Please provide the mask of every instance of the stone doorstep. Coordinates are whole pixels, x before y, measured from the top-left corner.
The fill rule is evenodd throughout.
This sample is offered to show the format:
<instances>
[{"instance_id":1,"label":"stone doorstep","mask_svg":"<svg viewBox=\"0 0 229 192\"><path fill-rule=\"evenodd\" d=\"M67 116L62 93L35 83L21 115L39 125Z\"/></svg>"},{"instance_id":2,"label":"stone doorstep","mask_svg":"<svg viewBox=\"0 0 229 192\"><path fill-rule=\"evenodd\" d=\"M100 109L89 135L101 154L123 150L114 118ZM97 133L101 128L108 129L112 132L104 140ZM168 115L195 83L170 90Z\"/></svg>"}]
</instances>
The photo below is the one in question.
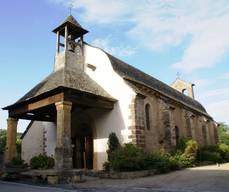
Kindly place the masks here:
<instances>
[{"instance_id":1,"label":"stone doorstep","mask_svg":"<svg viewBox=\"0 0 229 192\"><path fill-rule=\"evenodd\" d=\"M83 177L83 170L78 169L66 170L61 170L50 169L46 170L32 170L25 172L21 173L21 175L26 176L32 177L32 179L36 182L38 182L39 178L42 178L42 180L47 180L48 184L52 184L65 183L73 183L84 182Z\"/></svg>"}]
</instances>

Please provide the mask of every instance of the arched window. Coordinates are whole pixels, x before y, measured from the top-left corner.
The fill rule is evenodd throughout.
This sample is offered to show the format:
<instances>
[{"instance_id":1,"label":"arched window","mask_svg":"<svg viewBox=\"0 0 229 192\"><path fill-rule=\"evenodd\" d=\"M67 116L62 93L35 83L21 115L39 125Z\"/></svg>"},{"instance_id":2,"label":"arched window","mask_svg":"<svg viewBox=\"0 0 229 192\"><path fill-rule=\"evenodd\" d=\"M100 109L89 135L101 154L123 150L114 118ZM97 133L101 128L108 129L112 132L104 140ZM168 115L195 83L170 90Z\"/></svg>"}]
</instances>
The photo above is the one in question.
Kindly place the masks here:
<instances>
[{"instance_id":1,"label":"arched window","mask_svg":"<svg viewBox=\"0 0 229 192\"><path fill-rule=\"evenodd\" d=\"M176 125L175 127L175 134L176 138L175 136L176 140L176 144L178 144L180 136L179 129Z\"/></svg>"},{"instance_id":2,"label":"arched window","mask_svg":"<svg viewBox=\"0 0 229 192\"><path fill-rule=\"evenodd\" d=\"M147 130L150 130L151 125L150 124L150 105L148 104L146 104L145 109L145 114L146 122L146 126Z\"/></svg>"},{"instance_id":3,"label":"arched window","mask_svg":"<svg viewBox=\"0 0 229 192\"><path fill-rule=\"evenodd\" d=\"M204 145L207 145L207 128L204 124L202 127L203 141Z\"/></svg>"},{"instance_id":4,"label":"arched window","mask_svg":"<svg viewBox=\"0 0 229 192\"><path fill-rule=\"evenodd\" d=\"M183 94L188 96L188 92L187 89L183 89L182 92Z\"/></svg>"}]
</instances>

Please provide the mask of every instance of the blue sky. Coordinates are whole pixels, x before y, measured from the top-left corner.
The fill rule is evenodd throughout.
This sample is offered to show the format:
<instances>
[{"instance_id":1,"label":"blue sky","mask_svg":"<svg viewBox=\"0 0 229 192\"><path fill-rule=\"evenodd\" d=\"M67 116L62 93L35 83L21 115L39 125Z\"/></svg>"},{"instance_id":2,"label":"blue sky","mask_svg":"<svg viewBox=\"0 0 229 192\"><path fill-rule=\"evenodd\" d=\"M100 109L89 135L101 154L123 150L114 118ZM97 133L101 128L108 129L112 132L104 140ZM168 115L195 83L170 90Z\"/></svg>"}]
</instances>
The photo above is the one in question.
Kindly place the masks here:
<instances>
[{"instance_id":1,"label":"blue sky","mask_svg":"<svg viewBox=\"0 0 229 192\"><path fill-rule=\"evenodd\" d=\"M72 9L72 13L83 26L91 32L85 38L87 42L100 47L127 62L168 84L175 80L177 72L181 73L181 78L196 83L195 91L196 99L200 101L211 115L218 121L229 123L229 27L229 1L225 0L191 0L141 0L141 5L138 0L41 0L37 1L25 0L15 1L10 0L0 2L0 67L0 91L0 106L3 107L14 102L46 76L53 71L55 44L55 36L51 31L68 16L70 5ZM0 111L0 128L6 128L7 112ZM21 121L19 125L19 131L23 131L27 122Z\"/></svg>"}]
</instances>

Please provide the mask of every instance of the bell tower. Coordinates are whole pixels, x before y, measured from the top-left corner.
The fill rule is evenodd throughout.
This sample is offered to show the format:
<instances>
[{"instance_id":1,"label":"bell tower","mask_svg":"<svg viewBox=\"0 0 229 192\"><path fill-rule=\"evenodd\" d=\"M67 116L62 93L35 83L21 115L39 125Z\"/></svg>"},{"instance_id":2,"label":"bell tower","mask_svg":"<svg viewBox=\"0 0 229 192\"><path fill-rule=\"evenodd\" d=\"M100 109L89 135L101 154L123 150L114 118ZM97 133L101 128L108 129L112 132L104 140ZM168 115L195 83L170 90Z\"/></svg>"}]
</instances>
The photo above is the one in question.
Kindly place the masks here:
<instances>
[{"instance_id":1,"label":"bell tower","mask_svg":"<svg viewBox=\"0 0 229 192\"><path fill-rule=\"evenodd\" d=\"M194 88L195 84L188 82L185 81L180 79L181 78L177 78L171 85L171 87L184 94L192 98L193 99L195 99L194 94Z\"/></svg>"},{"instance_id":2,"label":"bell tower","mask_svg":"<svg viewBox=\"0 0 229 192\"><path fill-rule=\"evenodd\" d=\"M54 71L57 71L63 68L70 70L84 70L84 57L83 38L86 33L88 33L88 31L83 28L76 20L72 15L71 15L67 17L63 23L53 30L54 34L55 32L57 37L56 44L56 49L55 62Z\"/></svg>"}]
</instances>

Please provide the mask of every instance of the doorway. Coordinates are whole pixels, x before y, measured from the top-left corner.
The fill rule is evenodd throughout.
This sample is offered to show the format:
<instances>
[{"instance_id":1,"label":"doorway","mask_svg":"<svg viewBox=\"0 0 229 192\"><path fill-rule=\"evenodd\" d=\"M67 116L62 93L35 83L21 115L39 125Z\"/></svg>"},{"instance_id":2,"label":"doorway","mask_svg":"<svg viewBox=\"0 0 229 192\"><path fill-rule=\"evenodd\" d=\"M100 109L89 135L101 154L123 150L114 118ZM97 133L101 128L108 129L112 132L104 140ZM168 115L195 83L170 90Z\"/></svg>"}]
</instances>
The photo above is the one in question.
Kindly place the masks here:
<instances>
[{"instance_id":1,"label":"doorway","mask_svg":"<svg viewBox=\"0 0 229 192\"><path fill-rule=\"evenodd\" d=\"M80 169L84 168L85 169L93 169L93 141L92 128L87 124L84 123L77 127L76 133L74 138L72 138L73 150L73 168Z\"/></svg>"}]
</instances>

